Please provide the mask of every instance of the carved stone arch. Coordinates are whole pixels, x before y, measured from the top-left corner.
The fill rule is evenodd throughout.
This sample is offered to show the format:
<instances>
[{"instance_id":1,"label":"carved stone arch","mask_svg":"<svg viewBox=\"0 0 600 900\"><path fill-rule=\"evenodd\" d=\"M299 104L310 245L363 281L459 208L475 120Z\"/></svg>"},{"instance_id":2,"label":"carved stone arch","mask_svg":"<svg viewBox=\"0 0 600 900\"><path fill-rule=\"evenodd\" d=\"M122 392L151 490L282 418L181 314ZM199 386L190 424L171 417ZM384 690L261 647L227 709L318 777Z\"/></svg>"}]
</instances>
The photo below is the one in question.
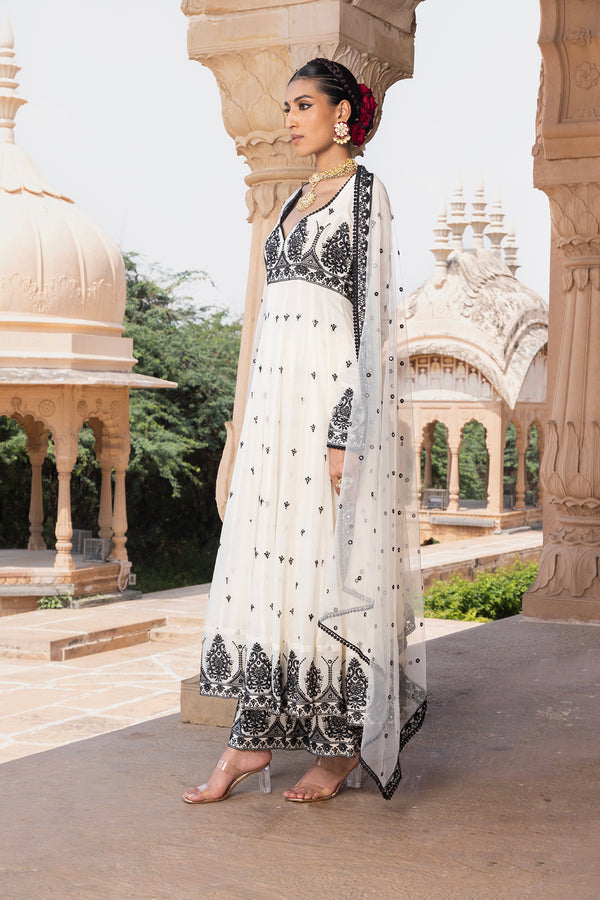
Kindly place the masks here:
<instances>
[{"instance_id":1,"label":"carved stone arch","mask_svg":"<svg viewBox=\"0 0 600 900\"><path fill-rule=\"evenodd\" d=\"M99 460L102 455L107 454L111 456L121 451L123 446L123 441L119 425L112 416L111 414L101 411L94 411L85 418L83 424L87 423L92 429L94 433L96 442L95 450L96 456Z\"/></svg>"}]
</instances>

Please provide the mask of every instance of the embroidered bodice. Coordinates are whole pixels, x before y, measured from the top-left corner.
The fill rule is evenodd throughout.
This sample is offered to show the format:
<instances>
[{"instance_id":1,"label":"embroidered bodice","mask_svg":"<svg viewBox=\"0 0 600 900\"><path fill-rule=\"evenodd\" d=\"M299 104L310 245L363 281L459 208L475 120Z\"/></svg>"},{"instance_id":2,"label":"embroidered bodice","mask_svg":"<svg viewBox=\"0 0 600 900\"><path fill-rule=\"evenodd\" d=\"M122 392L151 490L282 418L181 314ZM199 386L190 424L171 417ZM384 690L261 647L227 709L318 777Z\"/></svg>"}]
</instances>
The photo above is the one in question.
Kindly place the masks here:
<instances>
[{"instance_id":1,"label":"embroidered bodice","mask_svg":"<svg viewBox=\"0 0 600 900\"><path fill-rule=\"evenodd\" d=\"M298 190L284 205L277 224L266 240L264 254L268 284L294 280L307 281L340 294L352 304L355 354L358 359L365 312L368 244L374 177L359 165L357 171L327 204L302 218L285 238L282 223L299 198ZM352 389L346 388L332 411L327 446L345 449L350 425L353 394Z\"/></svg>"},{"instance_id":2,"label":"embroidered bodice","mask_svg":"<svg viewBox=\"0 0 600 900\"><path fill-rule=\"evenodd\" d=\"M299 191L285 204L278 222L266 241L264 253L268 284L296 279L306 281L334 291L352 301L353 261L353 178L351 178L327 204L302 218L285 238L283 233L282 222L298 199Z\"/></svg>"}]
</instances>

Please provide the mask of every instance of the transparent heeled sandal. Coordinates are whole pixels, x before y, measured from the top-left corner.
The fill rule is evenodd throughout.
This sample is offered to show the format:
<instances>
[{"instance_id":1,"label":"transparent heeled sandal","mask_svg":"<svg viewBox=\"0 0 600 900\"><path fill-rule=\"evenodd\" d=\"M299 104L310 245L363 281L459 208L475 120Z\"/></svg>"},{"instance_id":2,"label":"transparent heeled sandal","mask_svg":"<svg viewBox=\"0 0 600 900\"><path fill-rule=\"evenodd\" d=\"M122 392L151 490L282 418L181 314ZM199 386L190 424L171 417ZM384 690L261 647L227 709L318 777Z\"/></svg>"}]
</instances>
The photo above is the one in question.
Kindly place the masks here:
<instances>
[{"instance_id":1,"label":"transparent heeled sandal","mask_svg":"<svg viewBox=\"0 0 600 900\"><path fill-rule=\"evenodd\" d=\"M348 788L359 789L362 783L362 774L363 770L359 761L356 766L345 776L341 779L332 791L328 793L322 793L323 789L308 782L302 781L295 787L300 790L300 788L318 793L318 796L307 798L286 797L286 800L293 802L317 802L332 799L337 796L344 783ZM322 757L318 757L313 765L319 768L322 764Z\"/></svg>"},{"instance_id":2,"label":"transparent heeled sandal","mask_svg":"<svg viewBox=\"0 0 600 900\"><path fill-rule=\"evenodd\" d=\"M360 789L362 785L363 772L363 768L359 763L349 774L346 779L346 787L354 789Z\"/></svg>"},{"instance_id":3,"label":"transparent heeled sandal","mask_svg":"<svg viewBox=\"0 0 600 900\"><path fill-rule=\"evenodd\" d=\"M232 779L223 794L217 797L193 799L188 796L190 792L186 792L182 797L183 801L189 803L204 803L219 802L228 798L235 787L248 777L257 774L259 782L259 788L261 792L267 794L271 793L270 763L265 766L247 772L243 772L226 760L220 759L215 767L232 775ZM194 791L204 792L207 788L207 783L197 787Z\"/></svg>"}]
</instances>

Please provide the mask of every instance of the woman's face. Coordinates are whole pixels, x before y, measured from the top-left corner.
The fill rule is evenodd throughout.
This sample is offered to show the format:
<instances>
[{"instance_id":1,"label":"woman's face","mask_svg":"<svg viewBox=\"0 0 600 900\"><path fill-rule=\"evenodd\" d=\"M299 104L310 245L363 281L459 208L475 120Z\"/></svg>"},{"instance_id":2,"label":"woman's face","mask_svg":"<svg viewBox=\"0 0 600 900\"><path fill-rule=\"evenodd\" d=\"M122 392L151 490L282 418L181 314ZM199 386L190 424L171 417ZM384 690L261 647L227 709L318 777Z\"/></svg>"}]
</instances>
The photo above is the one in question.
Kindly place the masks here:
<instances>
[{"instance_id":1,"label":"woman's face","mask_svg":"<svg viewBox=\"0 0 600 900\"><path fill-rule=\"evenodd\" d=\"M327 96L318 90L316 81L312 79L298 78L289 84L284 107L286 117L285 124L289 131L298 156L303 157L324 152L333 145L334 125L339 120L347 121L350 115L350 104L345 100L336 106L332 106Z\"/></svg>"}]
</instances>

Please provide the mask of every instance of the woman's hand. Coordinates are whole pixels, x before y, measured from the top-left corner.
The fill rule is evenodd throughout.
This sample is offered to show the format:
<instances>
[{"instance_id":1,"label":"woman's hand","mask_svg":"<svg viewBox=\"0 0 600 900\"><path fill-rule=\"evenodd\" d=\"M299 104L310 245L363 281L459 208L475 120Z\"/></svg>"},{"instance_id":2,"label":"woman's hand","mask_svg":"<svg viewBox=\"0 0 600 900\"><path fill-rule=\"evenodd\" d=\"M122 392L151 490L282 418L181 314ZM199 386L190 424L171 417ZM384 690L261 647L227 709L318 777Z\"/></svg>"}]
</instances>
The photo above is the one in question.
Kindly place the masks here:
<instances>
[{"instance_id":1,"label":"woman's hand","mask_svg":"<svg viewBox=\"0 0 600 900\"><path fill-rule=\"evenodd\" d=\"M336 448L329 448L329 475L335 492L339 495L340 493L345 455L345 450Z\"/></svg>"}]
</instances>

